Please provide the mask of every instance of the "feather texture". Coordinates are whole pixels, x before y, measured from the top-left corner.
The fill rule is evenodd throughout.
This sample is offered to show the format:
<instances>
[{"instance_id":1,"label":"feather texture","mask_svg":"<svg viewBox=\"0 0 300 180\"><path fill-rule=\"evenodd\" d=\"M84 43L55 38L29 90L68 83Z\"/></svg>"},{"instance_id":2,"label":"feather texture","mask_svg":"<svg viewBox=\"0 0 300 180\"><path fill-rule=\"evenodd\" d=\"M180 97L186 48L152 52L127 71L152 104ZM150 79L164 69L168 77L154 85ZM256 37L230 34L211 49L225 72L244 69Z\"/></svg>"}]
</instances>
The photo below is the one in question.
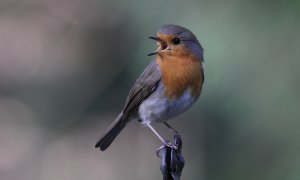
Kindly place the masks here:
<instances>
[{"instance_id":1,"label":"feather texture","mask_svg":"<svg viewBox=\"0 0 300 180\"><path fill-rule=\"evenodd\" d=\"M132 87L127 98L124 108L122 112L111 125L106 132L98 141L95 146L96 148L100 147L100 150L105 151L103 150L107 149L112 142L130 120L137 116L138 111L137 111L141 103L154 92L161 78L160 73L158 66L154 60L146 67L144 71L136 81Z\"/></svg>"},{"instance_id":2,"label":"feather texture","mask_svg":"<svg viewBox=\"0 0 300 180\"><path fill-rule=\"evenodd\" d=\"M190 88L193 96L199 96L201 92L202 86L204 79L202 65L201 61L191 51L184 47L173 49L172 53L163 55L164 56L158 56L157 61L160 67L162 75L162 81L165 86L165 95L171 99L175 99L179 97L189 88Z\"/></svg>"}]
</instances>

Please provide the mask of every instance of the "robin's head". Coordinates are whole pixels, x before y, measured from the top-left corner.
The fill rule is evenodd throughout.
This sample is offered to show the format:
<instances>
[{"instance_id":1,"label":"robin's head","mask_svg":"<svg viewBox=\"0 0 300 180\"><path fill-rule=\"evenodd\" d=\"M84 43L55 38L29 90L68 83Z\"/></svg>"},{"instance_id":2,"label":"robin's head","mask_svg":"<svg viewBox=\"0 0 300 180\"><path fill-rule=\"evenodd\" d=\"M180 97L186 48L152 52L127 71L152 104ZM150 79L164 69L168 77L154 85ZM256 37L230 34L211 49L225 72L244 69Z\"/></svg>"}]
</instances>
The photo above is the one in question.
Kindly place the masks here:
<instances>
[{"instance_id":1,"label":"robin's head","mask_svg":"<svg viewBox=\"0 0 300 180\"><path fill-rule=\"evenodd\" d=\"M157 32L157 36L155 37L148 37L151 39L156 40L159 47L155 52L149 54L149 56L152 55L156 54L162 56L175 56L180 54L181 55L185 53L192 53L196 56L201 60L203 60L203 49L196 37L191 31L183 27L176 25L171 25L165 25L160 28Z\"/></svg>"}]
</instances>

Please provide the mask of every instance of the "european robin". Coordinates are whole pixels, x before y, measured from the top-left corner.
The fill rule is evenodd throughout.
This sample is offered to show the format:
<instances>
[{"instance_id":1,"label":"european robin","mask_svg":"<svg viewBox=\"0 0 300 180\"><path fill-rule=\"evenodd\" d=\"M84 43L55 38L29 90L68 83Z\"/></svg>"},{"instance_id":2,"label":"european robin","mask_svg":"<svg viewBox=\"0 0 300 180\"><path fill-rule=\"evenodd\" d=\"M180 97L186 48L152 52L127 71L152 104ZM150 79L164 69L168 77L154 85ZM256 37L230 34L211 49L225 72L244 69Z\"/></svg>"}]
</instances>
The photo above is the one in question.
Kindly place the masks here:
<instances>
[{"instance_id":1,"label":"european robin","mask_svg":"<svg viewBox=\"0 0 300 180\"><path fill-rule=\"evenodd\" d=\"M204 80L204 76L202 64L203 60L203 49L196 37L191 31L183 27L176 25L163 25L157 32L157 36L148 38L155 40L159 47L155 52L149 54L149 56L155 55L155 57L139 77L131 88L123 109L116 119L96 144L95 147L103 151L108 148L115 138L127 124L133 120L138 120L144 125L151 129L165 145L170 145L167 141L158 134L151 124L154 122L162 122L175 133L178 133L166 121L182 113L194 104L200 95Z\"/></svg>"}]
</instances>

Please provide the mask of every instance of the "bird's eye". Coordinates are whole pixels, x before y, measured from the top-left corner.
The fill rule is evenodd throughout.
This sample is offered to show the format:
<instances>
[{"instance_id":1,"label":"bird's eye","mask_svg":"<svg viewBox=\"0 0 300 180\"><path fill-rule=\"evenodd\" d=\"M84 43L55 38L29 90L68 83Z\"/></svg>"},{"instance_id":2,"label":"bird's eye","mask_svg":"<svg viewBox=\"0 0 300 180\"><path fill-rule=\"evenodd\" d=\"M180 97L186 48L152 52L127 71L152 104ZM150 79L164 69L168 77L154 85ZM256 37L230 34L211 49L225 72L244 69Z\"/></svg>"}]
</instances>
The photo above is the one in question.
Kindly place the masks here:
<instances>
[{"instance_id":1,"label":"bird's eye","mask_svg":"<svg viewBox=\"0 0 300 180\"><path fill-rule=\"evenodd\" d=\"M174 38L173 37L172 42L176 45L180 43L180 39L178 38Z\"/></svg>"}]
</instances>

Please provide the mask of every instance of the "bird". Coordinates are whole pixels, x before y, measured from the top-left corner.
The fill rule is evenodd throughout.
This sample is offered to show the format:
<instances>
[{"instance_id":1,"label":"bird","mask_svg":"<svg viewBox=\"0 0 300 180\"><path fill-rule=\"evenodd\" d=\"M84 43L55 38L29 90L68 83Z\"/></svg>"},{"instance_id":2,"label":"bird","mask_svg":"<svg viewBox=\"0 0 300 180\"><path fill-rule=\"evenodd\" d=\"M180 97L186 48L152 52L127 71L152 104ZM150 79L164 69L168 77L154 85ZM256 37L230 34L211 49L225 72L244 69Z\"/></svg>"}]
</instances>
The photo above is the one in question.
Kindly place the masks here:
<instances>
[{"instance_id":1,"label":"bird","mask_svg":"<svg viewBox=\"0 0 300 180\"><path fill-rule=\"evenodd\" d=\"M152 125L152 123L161 122L167 126L174 133L179 134L167 121L183 113L195 103L199 99L204 81L204 77L203 64L204 60L203 55L204 50L196 37L191 31L184 27L172 24L168 24L160 27L155 35L148 38L155 40L158 46L157 50L147 55L150 56L155 56L135 82L131 88L128 95L123 109L104 134L96 143L95 148L100 148L101 152L108 148L116 137L128 123L134 120L138 120L144 126L150 128L157 137L161 140L164 145L170 146L170 143L157 132Z\"/></svg>"}]
</instances>

